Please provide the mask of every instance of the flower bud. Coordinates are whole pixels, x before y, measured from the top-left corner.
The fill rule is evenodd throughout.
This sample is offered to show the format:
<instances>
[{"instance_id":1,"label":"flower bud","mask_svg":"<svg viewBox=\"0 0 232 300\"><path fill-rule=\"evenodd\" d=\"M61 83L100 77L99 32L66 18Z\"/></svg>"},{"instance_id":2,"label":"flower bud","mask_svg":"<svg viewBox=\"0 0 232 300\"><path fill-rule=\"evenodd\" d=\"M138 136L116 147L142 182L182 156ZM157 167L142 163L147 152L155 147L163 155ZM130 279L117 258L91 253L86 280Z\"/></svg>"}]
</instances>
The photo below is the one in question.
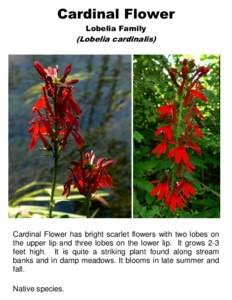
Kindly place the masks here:
<instances>
[{"instance_id":1,"label":"flower bud","mask_svg":"<svg viewBox=\"0 0 232 300\"><path fill-rule=\"evenodd\" d=\"M68 64L65 69L64 71L64 75L62 77L60 81L64 83L65 81L65 80L70 73L71 71L71 64Z\"/></svg>"},{"instance_id":2,"label":"flower bud","mask_svg":"<svg viewBox=\"0 0 232 300\"><path fill-rule=\"evenodd\" d=\"M174 83L178 85L176 78L177 72L177 70L175 68L171 68L170 73L171 78Z\"/></svg>"},{"instance_id":3,"label":"flower bud","mask_svg":"<svg viewBox=\"0 0 232 300\"><path fill-rule=\"evenodd\" d=\"M39 61L35 61L34 64L35 69L37 70L40 75L44 78L46 78L47 74L44 68L40 63Z\"/></svg>"},{"instance_id":4,"label":"flower bud","mask_svg":"<svg viewBox=\"0 0 232 300\"><path fill-rule=\"evenodd\" d=\"M63 77L65 77L65 78L70 74L71 70L71 64L68 64L65 69Z\"/></svg>"},{"instance_id":5,"label":"flower bud","mask_svg":"<svg viewBox=\"0 0 232 300\"><path fill-rule=\"evenodd\" d=\"M67 85L72 85L77 83L80 81L77 79L73 79L71 80L66 82Z\"/></svg>"},{"instance_id":6,"label":"flower bud","mask_svg":"<svg viewBox=\"0 0 232 300\"><path fill-rule=\"evenodd\" d=\"M170 77L171 75L172 80L175 79L176 79L176 75L177 71L175 68L171 68L170 73Z\"/></svg>"},{"instance_id":7,"label":"flower bud","mask_svg":"<svg viewBox=\"0 0 232 300\"><path fill-rule=\"evenodd\" d=\"M188 72L188 66L186 65L184 65L182 69L182 73L183 79L186 79Z\"/></svg>"},{"instance_id":8,"label":"flower bud","mask_svg":"<svg viewBox=\"0 0 232 300\"><path fill-rule=\"evenodd\" d=\"M208 73L209 72L209 68L204 66L202 66L198 68L198 72L202 74L200 75L202 76Z\"/></svg>"},{"instance_id":9,"label":"flower bud","mask_svg":"<svg viewBox=\"0 0 232 300\"><path fill-rule=\"evenodd\" d=\"M188 62L187 58L186 60L185 58L182 62L183 66L187 66Z\"/></svg>"}]
</instances>

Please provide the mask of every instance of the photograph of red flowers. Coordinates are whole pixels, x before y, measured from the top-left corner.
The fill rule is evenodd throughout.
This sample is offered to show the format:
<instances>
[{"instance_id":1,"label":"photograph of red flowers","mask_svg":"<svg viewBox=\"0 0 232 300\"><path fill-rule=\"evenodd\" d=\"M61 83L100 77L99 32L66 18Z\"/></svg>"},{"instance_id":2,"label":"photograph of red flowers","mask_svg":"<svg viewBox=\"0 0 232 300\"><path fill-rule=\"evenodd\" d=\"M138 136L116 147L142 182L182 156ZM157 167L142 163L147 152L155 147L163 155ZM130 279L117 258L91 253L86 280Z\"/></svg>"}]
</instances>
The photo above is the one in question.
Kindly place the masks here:
<instances>
[{"instance_id":1,"label":"photograph of red flowers","mask_svg":"<svg viewBox=\"0 0 232 300\"><path fill-rule=\"evenodd\" d=\"M131 154L130 149L131 132L130 99L131 61L131 56L109 55L9 55L9 218L118 218L131 216L131 172Z\"/></svg>"},{"instance_id":2,"label":"photograph of red flowers","mask_svg":"<svg viewBox=\"0 0 232 300\"><path fill-rule=\"evenodd\" d=\"M133 62L134 76L133 82L134 110L134 217L141 218L220 218L220 57L216 55L136 55Z\"/></svg>"}]
</instances>

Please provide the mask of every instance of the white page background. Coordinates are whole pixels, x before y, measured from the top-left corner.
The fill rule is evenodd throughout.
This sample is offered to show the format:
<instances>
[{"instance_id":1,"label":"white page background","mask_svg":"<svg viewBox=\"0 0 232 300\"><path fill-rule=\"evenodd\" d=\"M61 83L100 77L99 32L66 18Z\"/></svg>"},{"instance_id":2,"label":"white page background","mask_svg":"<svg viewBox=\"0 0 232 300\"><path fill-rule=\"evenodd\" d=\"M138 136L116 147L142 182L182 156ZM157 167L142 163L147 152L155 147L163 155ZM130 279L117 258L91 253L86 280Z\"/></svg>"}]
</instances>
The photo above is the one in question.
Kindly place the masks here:
<instances>
[{"instance_id":1,"label":"white page background","mask_svg":"<svg viewBox=\"0 0 232 300\"><path fill-rule=\"evenodd\" d=\"M39 295L11 294L11 284L42 285L62 285L66 291L63 295L55 294L42 294L44 299L58 298L71 300L76 299L180 299L230 299L231 291L230 287L231 259L231 230L232 226L231 207L232 198L230 190L231 184L231 119L232 107L231 84L232 80L230 35L231 19L228 1L118 1L116 3L107 1L44 1L22 1L8 1L1 5L1 95L0 100L1 156L1 192L0 211L1 249L0 261L1 265L1 299L40 299ZM48 219L39 220L31 219L8 219L7 212L8 188L8 148L7 144L8 134L8 54L132 54L221 54L221 219L96 219L78 220L72 219L68 220ZM116 231L133 229L142 231L181 230L219 231L221 236L221 264L215 265L84 265L73 267L62 266L36 270L19 274L11 272L11 248L10 237L12 229L27 230L71 230L75 231L84 230L109 230ZM84 31L85 24L96 25L119 24L132 25L147 25L147 33L158 35L156 44L143 43L101 44L76 44L76 37L81 34L80 30ZM62 7L72 10L83 10L89 8L96 8L104 10L131 8L135 7L142 10L176 10L174 20L140 20L136 21L112 20L60 20L57 16L57 10ZM107 36L116 34L107 32Z\"/></svg>"}]
</instances>

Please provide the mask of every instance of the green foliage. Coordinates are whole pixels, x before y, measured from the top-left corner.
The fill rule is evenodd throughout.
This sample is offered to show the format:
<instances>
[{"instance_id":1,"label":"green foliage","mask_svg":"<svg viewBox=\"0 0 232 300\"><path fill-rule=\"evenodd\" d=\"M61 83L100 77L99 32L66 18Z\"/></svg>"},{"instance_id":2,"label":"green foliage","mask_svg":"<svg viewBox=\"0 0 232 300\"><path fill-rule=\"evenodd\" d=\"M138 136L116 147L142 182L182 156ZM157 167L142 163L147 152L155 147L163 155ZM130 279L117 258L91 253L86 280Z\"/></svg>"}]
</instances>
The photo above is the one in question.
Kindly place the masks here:
<instances>
[{"instance_id":1,"label":"green foliage","mask_svg":"<svg viewBox=\"0 0 232 300\"><path fill-rule=\"evenodd\" d=\"M48 218L48 204L50 200L51 190L51 183L45 182L40 182L34 181L18 189L14 194L12 198L9 202L9 218L29 218L33 217ZM63 185L56 184L56 186L54 199L56 206L60 203L68 202L72 201L77 202L78 205L85 207L86 198L77 191L77 189L71 189L71 193L68 199L62 195L63 191ZM53 217L60 218L84 218L87 217L83 214L77 214L61 211L60 212L57 207L53 212ZM103 205L108 205L107 201L104 197L108 196L108 193L99 191L94 194L93 201L100 201ZM96 216L98 209L92 212L92 217Z\"/></svg>"},{"instance_id":2,"label":"green foliage","mask_svg":"<svg viewBox=\"0 0 232 300\"><path fill-rule=\"evenodd\" d=\"M183 58L181 55L171 55L167 56L157 55L136 55L134 58L134 160L134 217L153 217L157 218L164 217L193 218L215 218L220 216L220 98L220 58L216 55L203 55L198 58L189 55L184 58L195 59L197 65L206 65L210 68L210 72L200 81L205 88L204 95L208 98L208 102L199 107L199 108L205 119L202 124L203 128L204 139L199 141L199 145L202 151L202 159L192 155L190 160L197 168L193 175L189 173L185 175L188 179L193 180L195 188L197 189L197 195L189 200L184 209L185 210L177 209L173 216L168 208L164 206L163 201L158 202L156 197L151 197L149 193L154 185L150 183L158 178L161 179L162 174L167 174L173 166L170 161L160 160L149 153L156 145L154 138L154 132L157 128L158 124L158 115L156 111L157 107L163 104L165 100L172 100L175 94L174 92L175 88L171 81L167 70L174 66L179 65L178 61Z\"/></svg>"}]
</instances>

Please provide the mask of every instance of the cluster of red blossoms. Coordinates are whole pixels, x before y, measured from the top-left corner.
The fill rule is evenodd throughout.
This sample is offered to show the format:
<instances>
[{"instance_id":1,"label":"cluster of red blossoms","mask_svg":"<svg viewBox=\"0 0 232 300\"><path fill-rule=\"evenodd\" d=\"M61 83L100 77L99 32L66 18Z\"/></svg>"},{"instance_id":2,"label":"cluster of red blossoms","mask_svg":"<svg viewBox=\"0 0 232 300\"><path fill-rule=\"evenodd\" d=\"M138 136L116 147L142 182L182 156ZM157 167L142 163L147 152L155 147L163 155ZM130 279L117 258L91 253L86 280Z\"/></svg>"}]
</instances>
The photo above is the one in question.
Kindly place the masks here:
<instances>
[{"instance_id":1,"label":"cluster of red blossoms","mask_svg":"<svg viewBox=\"0 0 232 300\"><path fill-rule=\"evenodd\" d=\"M80 109L72 94L72 85L79 81L75 79L69 81L65 80L71 71L71 66L69 63L66 67L63 75L58 77L59 71L58 67L53 68L49 66L46 70L38 61L34 61L34 66L44 82L44 86L42 88L43 93L35 105L33 106L32 111L34 113L29 131L32 135L30 146L30 150L33 150L39 138L47 150L53 150L54 141L58 143L61 150L65 148L70 133L78 146L83 147L83 140L80 134L78 119L81 113Z\"/></svg>"},{"instance_id":2,"label":"cluster of red blossoms","mask_svg":"<svg viewBox=\"0 0 232 300\"><path fill-rule=\"evenodd\" d=\"M33 116L30 122L31 126L28 130L32 137L29 147L32 152L35 147L39 138L47 151L52 151L54 158L58 156L59 152L64 150L70 135L73 137L74 141L81 154L80 162L73 162L74 168L72 169L68 179L64 186L64 194L69 197L71 185L78 188L79 192L84 195L95 192L99 188L112 187L112 179L106 170L107 166L112 163L112 160L107 161L103 158L98 159L96 163L94 163L95 156L94 151L83 153L84 141L80 133L78 121L81 113L80 107L75 100L72 93L74 84L78 83L79 79L66 80L71 71L71 66L69 63L65 69L63 75L59 75L59 67L51 68L53 67L44 68L38 61L34 61L34 66L44 82L42 89L42 94L32 109Z\"/></svg>"},{"instance_id":3,"label":"cluster of red blossoms","mask_svg":"<svg viewBox=\"0 0 232 300\"><path fill-rule=\"evenodd\" d=\"M63 195L69 196L70 192L71 185L78 189L80 193L86 196L90 195L96 192L97 188L106 188L112 186L112 179L108 172L107 173L106 167L114 161L110 160L106 161L105 158L99 158L95 163L95 155L93 151L89 151L82 155L79 162L73 162L73 167L70 172L69 177L67 181L64 186L64 190Z\"/></svg>"},{"instance_id":4,"label":"cluster of red blossoms","mask_svg":"<svg viewBox=\"0 0 232 300\"><path fill-rule=\"evenodd\" d=\"M208 102L202 91L203 87L199 81L201 77L208 73L209 68L202 66L197 68L194 62L184 59L180 70L172 68L169 72L171 78L178 90L178 97L172 101L168 101L162 106L157 109L162 126L154 132L155 138L160 143L150 153L155 154L157 158L164 156L173 162L169 174L163 182L157 181L158 183L151 192L151 196L156 196L158 201L164 200L166 205L170 207L171 211L174 212L177 206L183 208L186 202L186 198L189 199L191 195L196 195L196 190L190 183L186 181L185 175L187 172L192 173L196 167L190 162L190 151L194 151L201 157L201 149L196 142L204 136L199 125L204 118L197 105L198 101Z\"/></svg>"}]
</instances>

